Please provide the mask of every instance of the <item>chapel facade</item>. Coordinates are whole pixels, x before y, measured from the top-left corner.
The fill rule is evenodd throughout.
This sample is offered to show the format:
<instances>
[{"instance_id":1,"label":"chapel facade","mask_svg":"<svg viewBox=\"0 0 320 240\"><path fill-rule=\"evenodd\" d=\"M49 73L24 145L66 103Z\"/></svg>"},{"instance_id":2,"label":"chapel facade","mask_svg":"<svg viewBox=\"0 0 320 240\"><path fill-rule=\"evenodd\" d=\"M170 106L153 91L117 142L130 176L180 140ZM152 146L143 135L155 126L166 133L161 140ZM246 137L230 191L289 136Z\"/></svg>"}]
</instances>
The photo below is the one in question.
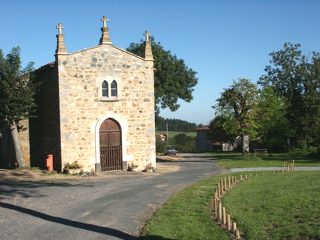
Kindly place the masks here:
<instances>
[{"instance_id":1,"label":"chapel facade","mask_svg":"<svg viewBox=\"0 0 320 240\"><path fill-rule=\"evenodd\" d=\"M102 34L98 46L93 47L72 53L68 53L66 48L61 24L58 25L57 46L55 57L55 62L47 64L35 71L37 81L41 81L41 90L36 94L37 112L38 118L29 119L28 125L30 165L44 168L47 155L52 154L54 169L61 172L65 165L76 161L82 166L84 171L91 171L126 170L130 163L136 163L142 170L148 164L156 165L155 142L154 93L154 77L153 58L148 30L144 35L146 36L144 57L140 57L113 45L109 33L109 29L106 24L108 20L105 16L100 20L103 21Z\"/></svg>"}]
</instances>

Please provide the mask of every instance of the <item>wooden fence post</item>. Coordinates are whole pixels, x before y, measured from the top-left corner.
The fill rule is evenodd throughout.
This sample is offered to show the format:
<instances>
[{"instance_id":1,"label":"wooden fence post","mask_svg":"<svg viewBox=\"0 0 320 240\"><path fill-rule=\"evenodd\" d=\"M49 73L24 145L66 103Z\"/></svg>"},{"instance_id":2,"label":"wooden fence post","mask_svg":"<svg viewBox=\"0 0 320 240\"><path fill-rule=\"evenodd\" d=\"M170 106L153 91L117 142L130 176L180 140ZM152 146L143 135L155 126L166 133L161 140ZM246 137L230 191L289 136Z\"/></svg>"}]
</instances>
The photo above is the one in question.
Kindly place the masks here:
<instances>
[{"instance_id":1,"label":"wooden fence post","mask_svg":"<svg viewBox=\"0 0 320 240\"><path fill-rule=\"evenodd\" d=\"M218 205L217 207L218 201L217 193L215 193L214 204L214 211L217 212L217 209Z\"/></svg>"},{"instance_id":2,"label":"wooden fence post","mask_svg":"<svg viewBox=\"0 0 320 240\"><path fill-rule=\"evenodd\" d=\"M226 211L225 207L222 207L222 213L223 215L222 220L224 221L222 221L224 226L225 224L226 226Z\"/></svg>"},{"instance_id":3,"label":"wooden fence post","mask_svg":"<svg viewBox=\"0 0 320 240\"><path fill-rule=\"evenodd\" d=\"M227 182L225 177L224 180L224 190L227 191L228 190L227 186Z\"/></svg>"},{"instance_id":4,"label":"wooden fence post","mask_svg":"<svg viewBox=\"0 0 320 240\"><path fill-rule=\"evenodd\" d=\"M222 194L223 194L223 190L224 188L223 183L223 179L221 177L220 181L221 193Z\"/></svg>"},{"instance_id":5,"label":"wooden fence post","mask_svg":"<svg viewBox=\"0 0 320 240\"><path fill-rule=\"evenodd\" d=\"M228 214L227 217L227 228L230 232L231 228L231 223L230 214Z\"/></svg>"},{"instance_id":6,"label":"wooden fence post","mask_svg":"<svg viewBox=\"0 0 320 240\"><path fill-rule=\"evenodd\" d=\"M239 229L236 229L236 239L240 239L240 233Z\"/></svg>"},{"instance_id":7,"label":"wooden fence post","mask_svg":"<svg viewBox=\"0 0 320 240\"><path fill-rule=\"evenodd\" d=\"M222 221L222 203L221 199L219 199L218 204L218 222L219 220Z\"/></svg>"},{"instance_id":8,"label":"wooden fence post","mask_svg":"<svg viewBox=\"0 0 320 240\"><path fill-rule=\"evenodd\" d=\"M232 223L233 227L233 232L235 235L236 232L236 228L237 230L236 226L236 222L234 222Z\"/></svg>"},{"instance_id":9,"label":"wooden fence post","mask_svg":"<svg viewBox=\"0 0 320 240\"><path fill-rule=\"evenodd\" d=\"M228 187L230 190L231 183L230 180L231 182L231 177L229 175L228 177Z\"/></svg>"},{"instance_id":10,"label":"wooden fence post","mask_svg":"<svg viewBox=\"0 0 320 240\"><path fill-rule=\"evenodd\" d=\"M293 161L293 172L295 167L294 164L294 159Z\"/></svg>"},{"instance_id":11,"label":"wooden fence post","mask_svg":"<svg viewBox=\"0 0 320 240\"><path fill-rule=\"evenodd\" d=\"M217 187L218 193L218 197L220 200L221 195L220 194L220 183L216 184L219 186Z\"/></svg>"}]
</instances>

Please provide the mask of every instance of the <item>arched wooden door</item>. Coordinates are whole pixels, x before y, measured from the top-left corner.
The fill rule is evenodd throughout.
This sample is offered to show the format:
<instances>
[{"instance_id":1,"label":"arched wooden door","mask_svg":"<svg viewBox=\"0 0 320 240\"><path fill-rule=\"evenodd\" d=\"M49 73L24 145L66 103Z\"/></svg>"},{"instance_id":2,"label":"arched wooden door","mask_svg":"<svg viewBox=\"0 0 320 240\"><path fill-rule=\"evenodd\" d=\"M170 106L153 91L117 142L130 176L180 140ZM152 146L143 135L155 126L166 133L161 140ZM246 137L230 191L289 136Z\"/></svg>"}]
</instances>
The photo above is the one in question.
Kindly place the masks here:
<instances>
[{"instance_id":1,"label":"arched wooden door","mask_svg":"<svg viewBox=\"0 0 320 240\"><path fill-rule=\"evenodd\" d=\"M100 155L101 171L118 170L122 170L122 158L121 129L118 123L111 119L106 119L101 125L99 130L100 144Z\"/></svg>"}]
</instances>

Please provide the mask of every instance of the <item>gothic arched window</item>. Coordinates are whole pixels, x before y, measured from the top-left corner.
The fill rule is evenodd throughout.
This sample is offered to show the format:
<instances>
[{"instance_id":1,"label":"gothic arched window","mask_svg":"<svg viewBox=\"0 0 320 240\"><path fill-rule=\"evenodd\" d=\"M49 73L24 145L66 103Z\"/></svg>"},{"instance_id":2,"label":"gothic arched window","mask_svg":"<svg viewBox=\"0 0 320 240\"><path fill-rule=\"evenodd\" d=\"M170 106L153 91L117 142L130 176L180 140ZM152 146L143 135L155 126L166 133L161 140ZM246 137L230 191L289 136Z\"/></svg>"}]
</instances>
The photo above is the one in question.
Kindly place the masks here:
<instances>
[{"instance_id":1,"label":"gothic arched window","mask_svg":"<svg viewBox=\"0 0 320 240\"><path fill-rule=\"evenodd\" d=\"M117 84L115 80L113 80L111 84L111 97L117 97Z\"/></svg>"},{"instance_id":2,"label":"gothic arched window","mask_svg":"<svg viewBox=\"0 0 320 240\"><path fill-rule=\"evenodd\" d=\"M103 81L102 84L102 96L104 97L108 97L108 83L105 81Z\"/></svg>"}]
</instances>

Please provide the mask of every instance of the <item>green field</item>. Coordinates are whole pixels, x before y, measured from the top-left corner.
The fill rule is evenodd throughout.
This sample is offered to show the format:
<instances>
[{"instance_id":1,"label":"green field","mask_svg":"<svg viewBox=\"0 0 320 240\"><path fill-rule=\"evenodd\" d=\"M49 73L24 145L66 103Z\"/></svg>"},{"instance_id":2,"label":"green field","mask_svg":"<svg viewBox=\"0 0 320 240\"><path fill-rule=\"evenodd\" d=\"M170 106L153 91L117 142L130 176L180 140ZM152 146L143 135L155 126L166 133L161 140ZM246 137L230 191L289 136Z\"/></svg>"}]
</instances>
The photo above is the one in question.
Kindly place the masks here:
<instances>
[{"instance_id":1,"label":"green field","mask_svg":"<svg viewBox=\"0 0 320 240\"><path fill-rule=\"evenodd\" d=\"M179 134L183 134L183 133L187 135L188 136L196 137L197 135L197 133L195 132L179 132L169 131L168 134L169 134L169 138L173 138L175 136ZM165 131L156 131L157 135L158 134L166 135L168 133Z\"/></svg>"},{"instance_id":2,"label":"green field","mask_svg":"<svg viewBox=\"0 0 320 240\"><path fill-rule=\"evenodd\" d=\"M240 182L233 188L229 191L222 201L227 213L231 215L231 220L236 222L238 228L242 232L241 239L319 239L320 233L320 200L319 196L320 190L320 171L300 171L280 173L265 172L259 172L258 176L253 175L252 177ZM218 182L222 178L229 176L237 176L238 180L240 175L250 174L249 173L236 173L225 175L215 176L211 178L203 180L185 189L176 196L172 198L162 207L156 212L153 218L149 219L147 225L143 230L141 239L230 239L233 237L231 233L221 229L214 221L210 220L211 213L211 209L208 204L211 200Z\"/></svg>"},{"instance_id":3,"label":"green field","mask_svg":"<svg viewBox=\"0 0 320 240\"><path fill-rule=\"evenodd\" d=\"M299 153L273 153L271 157L266 153L256 154L252 154L248 157L242 157L241 153L227 152L219 152L217 153L207 152L203 154L215 157L215 163L221 167L226 169L237 168L260 167L283 167L283 161L287 161L286 165L294 160L296 167L311 167L320 166L320 160L319 156L307 154Z\"/></svg>"}]
</instances>

